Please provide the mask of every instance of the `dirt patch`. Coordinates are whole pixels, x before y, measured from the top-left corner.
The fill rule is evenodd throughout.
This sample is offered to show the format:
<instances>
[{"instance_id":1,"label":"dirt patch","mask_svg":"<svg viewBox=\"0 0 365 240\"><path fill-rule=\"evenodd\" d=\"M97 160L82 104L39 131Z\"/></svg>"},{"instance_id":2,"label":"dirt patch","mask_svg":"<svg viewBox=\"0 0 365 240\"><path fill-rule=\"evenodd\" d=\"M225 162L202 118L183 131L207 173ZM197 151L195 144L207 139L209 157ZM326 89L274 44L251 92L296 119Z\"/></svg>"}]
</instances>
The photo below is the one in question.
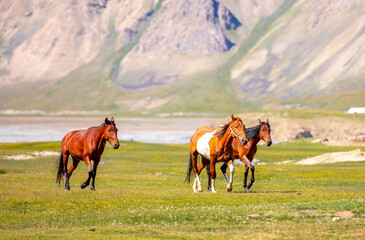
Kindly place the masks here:
<instances>
[{"instance_id":1,"label":"dirt patch","mask_svg":"<svg viewBox=\"0 0 365 240\"><path fill-rule=\"evenodd\" d=\"M272 211L270 211L268 212L263 214L263 216L281 216L286 215L284 213L280 213Z\"/></svg>"},{"instance_id":2,"label":"dirt patch","mask_svg":"<svg viewBox=\"0 0 365 240\"><path fill-rule=\"evenodd\" d=\"M340 152L328 153L324 154L314 157L305 159L298 162L295 164L304 165L309 165L325 163L346 162L361 161L365 161L365 154L359 149L356 150L347 152Z\"/></svg>"},{"instance_id":3,"label":"dirt patch","mask_svg":"<svg viewBox=\"0 0 365 240\"><path fill-rule=\"evenodd\" d=\"M342 219L352 218L354 215L351 211L339 211L334 214Z\"/></svg>"},{"instance_id":4,"label":"dirt patch","mask_svg":"<svg viewBox=\"0 0 365 240\"><path fill-rule=\"evenodd\" d=\"M31 160L36 158L37 157L42 156L40 157L49 156L57 156L61 153L58 152L48 151L37 151L27 154L12 155L4 156L4 159L11 160Z\"/></svg>"},{"instance_id":5,"label":"dirt patch","mask_svg":"<svg viewBox=\"0 0 365 240\"><path fill-rule=\"evenodd\" d=\"M301 214L306 214L310 216L321 216L321 214L314 210L300 210L298 211L294 211L293 214L297 216L299 216Z\"/></svg>"},{"instance_id":6,"label":"dirt patch","mask_svg":"<svg viewBox=\"0 0 365 240\"><path fill-rule=\"evenodd\" d=\"M284 164L288 164L293 162L293 160L285 160L287 161L276 162L273 164L279 165Z\"/></svg>"},{"instance_id":7,"label":"dirt patch","mask_svg":"<svg viewBox=\"0 0 365 240\"><path fill-rule=\"evenodd\" d=\"M326 145L333 146L365 146L365 135L358 135L360 136L344 137L331 137L319 139L314 140L313 142L318 142Z\"/></svg>"},{"instance_id":8,"label":"dirt patch","mask_svg":"<svg viewBox=\"0 0 365 240\"><path fill-rule=\"evenodd\" d=\"M255 218L260 217L260 215L256 213L252 213L254 214L249 214L248 217Z\"/></svg>"}]
</instances>

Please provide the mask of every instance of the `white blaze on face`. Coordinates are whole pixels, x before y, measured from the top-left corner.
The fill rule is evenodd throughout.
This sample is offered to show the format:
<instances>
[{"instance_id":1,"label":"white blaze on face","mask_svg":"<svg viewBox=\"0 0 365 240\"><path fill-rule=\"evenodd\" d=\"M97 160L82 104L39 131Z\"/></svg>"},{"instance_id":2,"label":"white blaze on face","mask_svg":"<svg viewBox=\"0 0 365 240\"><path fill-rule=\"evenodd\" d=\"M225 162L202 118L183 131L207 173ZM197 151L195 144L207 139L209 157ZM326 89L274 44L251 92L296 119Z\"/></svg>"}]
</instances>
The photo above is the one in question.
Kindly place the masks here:
<instances>
[{"instance_id":1,"label":"white blaze on face","mask_svg":"<svg viewBox=\"0 0 365 240\"><path fill-rule=\"evenodd\" d=\"M197 150L199 154L200 154L207 159L210 160L210 149L209 142L213 136L213 135L217 130L214 131L209 133L206 133L202 136L201 136L197 142Z\"/></svg>"}]
</instances>

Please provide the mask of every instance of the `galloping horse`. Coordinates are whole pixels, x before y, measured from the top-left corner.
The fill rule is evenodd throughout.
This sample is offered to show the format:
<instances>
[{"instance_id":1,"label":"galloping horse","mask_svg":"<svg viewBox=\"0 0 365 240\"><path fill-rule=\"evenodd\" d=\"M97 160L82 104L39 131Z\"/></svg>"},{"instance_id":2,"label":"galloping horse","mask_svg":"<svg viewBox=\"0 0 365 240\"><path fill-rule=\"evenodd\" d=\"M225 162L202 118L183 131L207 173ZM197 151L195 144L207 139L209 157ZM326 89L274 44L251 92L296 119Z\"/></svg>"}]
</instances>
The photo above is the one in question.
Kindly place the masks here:
<instances>
[{"instance_id":1,"label":"galloping horse","mask_svg":"<svg viewBox=\"0 0 365 240\"><path fill-rule=\"evenodd\" d=\"M247 139L245 135L245 126L239 117L234 117L232 113L231 117L231 121L219 129L205 128L199 130L191 137L190 144L190 158L189 165L185 182L190 182L190 176L193 168L195 175L195 179L193 187L194 192L202 192L202 186L199 179L199 175L203 168L210 162L210 172L212 180L212 186L211 191L215 193L215 181L216 175L215 166L217 162L224 162L232 158L233 151L232 140L236 139L239 144L244 145L247 143ZM202 159L199 168L197 166L197 158L200 153Z\"/></svg>"},{"instance_id":2,"label":"galloping horse","mask_svg":"<svg viewBox=\"0 0 365 240\"><path fill-rule=\"evenodd\" d=\"M111 120L105 119L105 122L98 127L91 127L86 130L78 130L67 133L62 141L62 149L58 164L58 171L56 180L59 184L63 175L65 176L65 191L70 191L69 179L81 160L84 161L88 169L89 176L85 182L81 184L82 190L90 184L90 180L92 177L91 190L95 190L95 180L97 167L100 161L100 158L104 150L106 140L110 143L115 150L120 146L117 136L117 131L113 116ZM73 162L69 170L67 171L68 156L72 155ZM91 165L91 159L94 163L92 169Z\"/></svg>"},{"instance_id":3,"label":"galloping horse","mask_svg":"<svg viewBox=\"0 0 365 240\"><path fill-rule=\"evenodd\" d=\"M231 181L228 177L226 171L228 163L228 167L229 165L231 176L234 172L233 159L240 159L246 165L245 167L244 182L243 186L247 192L255 181L254 176L255 167L251 163L257 151L257 144L261 139L265 142L267 146L271 146L272 142L270 134L271 130L269 120L265 122L261 122L259 118L259 124L251 128L245 129L245 134L248 140L248 142L245 146L241 146L234 138L233 143L233 155L232 159L225 163L221 166L221 170L225 177L228 183ZM247 177L250 168L252 173L251 180L247 186ZM227 191L231 191L233 189L229 189L227 184ZM210 181L208 183L208 188L210 187L209 184ZM208 172L208 177L210 178Z\"/></svg>"}]
</instances>

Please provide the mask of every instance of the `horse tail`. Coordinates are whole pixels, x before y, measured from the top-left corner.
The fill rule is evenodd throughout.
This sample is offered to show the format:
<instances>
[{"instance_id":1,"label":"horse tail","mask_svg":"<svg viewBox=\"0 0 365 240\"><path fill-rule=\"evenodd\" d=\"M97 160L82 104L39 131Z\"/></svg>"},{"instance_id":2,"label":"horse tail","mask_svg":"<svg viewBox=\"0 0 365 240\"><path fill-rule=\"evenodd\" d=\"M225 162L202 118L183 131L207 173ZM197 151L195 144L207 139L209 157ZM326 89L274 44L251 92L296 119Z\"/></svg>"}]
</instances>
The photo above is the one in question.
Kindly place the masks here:
<instances>
[{"instance_id":1,"label":"horse tail","mask_svg":"<svg viewBox=\"0 0 365 240\"><path fill-rule=\"evenodd\" d=\"M190 152L190 158L188 167L187 172L187 173L186 177L185 182L190 183L190 180L193 167L192 160L192 156Z\"/></svg>"},{"instance_id":2,"label":"horse tail","mask_svg":"<svg viewBox=\"0 0 365 240\"><path fill-rule=\"evenodd\" d=\"M63 157L63 155L62 150L58 161L56 161L56 169L58 169L57 174L56 183L57 181L60 186L60 184L61 180L64 174Z\"/></svg>"}]
</instances>

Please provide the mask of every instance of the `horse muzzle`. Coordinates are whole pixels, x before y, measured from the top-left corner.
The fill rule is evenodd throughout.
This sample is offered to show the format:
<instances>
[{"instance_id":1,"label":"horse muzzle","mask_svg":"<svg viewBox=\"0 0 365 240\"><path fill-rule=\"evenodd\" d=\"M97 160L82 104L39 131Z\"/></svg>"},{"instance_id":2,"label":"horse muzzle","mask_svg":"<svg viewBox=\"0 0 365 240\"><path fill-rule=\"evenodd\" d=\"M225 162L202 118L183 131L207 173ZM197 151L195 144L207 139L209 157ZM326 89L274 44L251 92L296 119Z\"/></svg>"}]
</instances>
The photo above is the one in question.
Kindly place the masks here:
<instances>
[{"instance_id":1,"label":"horse muzzle","mask_svg":"<svg viewBox=\"0 0 365 240\"><path fill-rule=\"evenodd\" d=\"M266 144L269 148L270 145L271 147L272 141L268 141Z\"/></svg>"},{"instance_id":2,"label":"horse muzzle","mask_svg":"<svg viewBox=\"0 0 365 240\"><path fill-rule=\"evenodd\" d=\"M243 147L244 146L246 145L248 141L244 139L241 139L240 143Z\"/></svg>"},{"instance_id":3,"label":"horse muzzle","mask_svg":"<svg viewBox=\"0 0 365 240\"><path fill-rule=\"evenodd\" d=\"M118 149L120 145L119 142L113 145L114 150L115 149Z\"/></svg>"}]
</instances>

